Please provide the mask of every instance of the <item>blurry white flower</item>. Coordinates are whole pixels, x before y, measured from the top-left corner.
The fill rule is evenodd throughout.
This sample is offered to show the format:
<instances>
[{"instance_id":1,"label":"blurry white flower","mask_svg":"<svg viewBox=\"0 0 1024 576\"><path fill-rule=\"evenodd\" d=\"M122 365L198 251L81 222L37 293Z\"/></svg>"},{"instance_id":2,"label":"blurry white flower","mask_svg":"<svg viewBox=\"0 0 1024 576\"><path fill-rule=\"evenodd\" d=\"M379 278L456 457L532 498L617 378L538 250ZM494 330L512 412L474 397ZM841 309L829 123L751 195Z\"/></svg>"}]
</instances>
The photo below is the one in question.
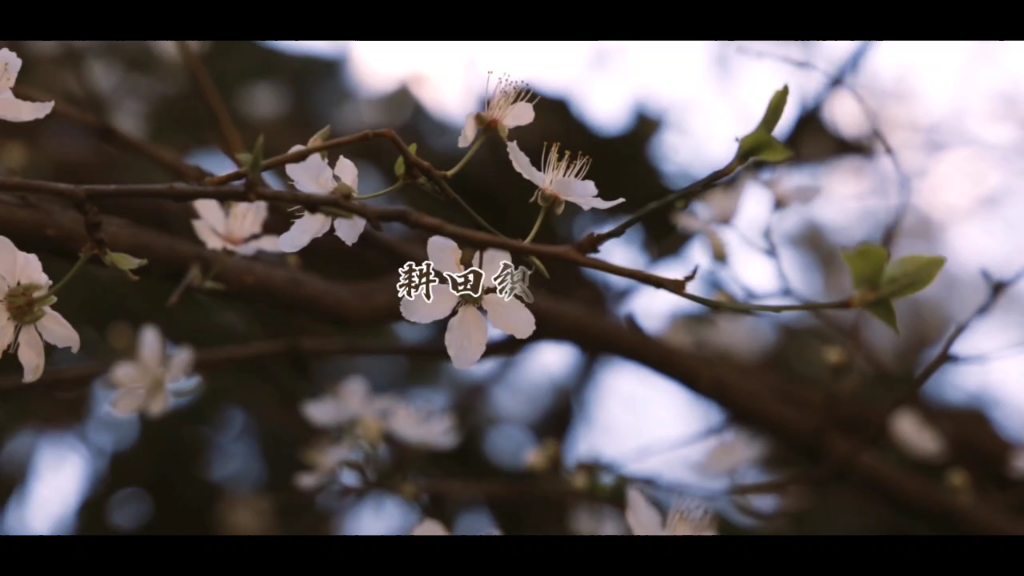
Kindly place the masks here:
<instances>
[{"instance_id":1,"label":"blurry white flower","mask_svg":"<svg viewBox=\"0 0 1024 576\"><path fill-rule=\"evenodd\" d=\"M571 202L586 210L593 208L600 209L607 209L624 202L625 198L609 201L598 198L598 190L593 180L583 180L590 166L591 158L579 154L574 161L569 152L559 158L559 144L554 144L543 153L541 162L543 171L537 170L513 140L507 143L508 153L514 168L525 178L538 187L531 201L537 200L542 203L553 201L555 214L561 213L565 202Z\"/></svg>"},{"instance_id":2,"label":"blurry white flower","mask_svg":"<svg viewBox=\"0 0 1024 576\"><path fill-rule=\"evenodd\" d=\"M297 472L293 478L294 485L301 490L308 491L316 490L335 478L343 479L346 468L345 464L355 462L362 463L364 459L364 453L362 447L355 441L345 440L340 442L331 442L319 443L304 452L302 460L312 469ZM351 478L349 482L342 482L353 487L360 487L361 483L355 478Z\"/></svg>"},{"instance_id":3,"label":"blurry white flower","mask_svg":"<svg viewBox=\"0 0 1024 576\"><path fill-rule=\"evenodd\" d=\"M574 505L569 511L568 523L572 531L577 535L596 536L612 536L629 534L623 520L622 514L614 507L607 504L594 502L587 502Z\"/></svg>"},{"instance_id":4,"label":"blurry white flower","mask_svg":"<svg viewBox=\"0 0 1024 576\"><path fill-rule=\"evenodd\" d=\"M453 534L439 521L433 518L426 517L411 531L410 535L415 536L449 536ZM503 535L501 530L496 527L475 535L488 536L498 536Z\"/></svg>"},{"instance_id":5,"label":"blurry white flower","mask_svg":"<svg viewBox=\"0 0 1024 576\"><path fill-rule=\"evenodd\" d=\"M23 382L28 383L39 379L45 367L44 340L58 347L68 348L77 353L81 339L75 329L57 312L49 308L57 300L53 296L42 298L46 294L52 283L45 273L37 256L22 252L6 237L0 236L0 327L0 358L5 348L16 353L23 368Z\"/></svg>"},{"instance_id":6,"label":"blurry white flower","mask_svg":"<svg viewBox=\"0 0 1024 576\"><path fill-rule=\"evenodd\" d=\"M381 419L387 406L396 400L389 395L373 395L369 381L364 376L356 374L347 377L336 385L331 391L324 395L303 401L300 405L300 411L310 424L322 429L334 429L364 418Z\"/></svg>"},{"instance_id":7,"label":"blurry white flower","mask_svg":"<svg viewBox=\"0 0 1024 576\"><path fill-rule=\"evenodd\" d=\"M342 381L328 394L301 402L300 411L311 424L322 429L335 429L355 422L362 437L372 442L380 440L382 434L389 434L403 444L441 451L451 450L462 440L454 416L449 413L418 409L396 396L388 394L374 395L367 379L360 375L352 375Z\"/></svg>"},{"instance_id":8,"label":"blurry white flower","mask_svg":"<svg viewBox=\"0 0 1024 576\"><path fill-rule=\"evenodd\" d=\"M626 506L625 515L627 523L634 535L662 536L669 535L717 535L717 519L712 511L700 500L688 497L683 497L676 500L666 520L649 499L636 486L628 486L626 492Z\"/></svg>"},{"instance_id":9,"label":"blurry white flower","mask_svg":"<svg viewBox=\"0 0 1024 576\"><path fill-rule=\"evenodd\" d=\"M887 421L889 436L896 447L906 455L923 463L930 464L942 464L948 457L949 451L946 439L917 409L909 405L905 405L898 408L891 413Z\"/></svg>"},{"instance_id":10,"label":"blurry white flower","mask_svg":"<svg viewBox=\"0 0 1024 576\"><path fill-rule=\"evenodd\" d=\"M494 293L485 293L479 298L468 295L459 296L450 290L436 290L430 302L420 297L413 299L401 298L400 312L406 320L417 323L429 323L448 317L454 309L456 315L449 321L445 336L445 344L454 366L459 369L465 369L474 365L482 356L486 348L488 334L487 319L500 330L519 339L528 338L536 329L535 318L526 306L516 298L506 299ZM427 249L428 257L437 272L462 273L465 269L461 262L461 250L453 240L442 236L433 236L428 240ZM488 249L481 253L474 255L473 266L481 269L484 273L484 289L495 287L493 277L499 272L503 261L511 261L511 255L505 250ZM487 313L487 318L479 311L481 306Z\"/></svg>"},{"instance_id":11,"label":"blurry white flower","mask_svg":"<svg viewBox=\"0 0 1024 576\"><path fill-rule=\"evenodd\" d=\"M728 475L750 465L764 456L768 448L767 444L763 439L746 432L737 432L727 439L721 442L714 447L703 462L700 468L706 473L716 475Z\"/></svg>"},{"instance_id":12,"label":"blurry white flower","mask_svg":"<svg viewBox=\"0 0 1024 576\"><path fill-rule=\"evenodd\" d=\"M470 146L475 139L479 129L489 126L496 128L504 139L507 135L508 129L530 124L535 119L535 113L533 105L539 98L534 98L532 102L533 94L523 83L510 81L507 76L499 79L496 86L487 103L485 111L479 114L475 113L468 115L457 145L462 148ZM489 74L488 85L490 80Z\"/></svg>"},{"instance_id":13,"label":"blurry white flower","mask_svg":"<svg viewBox=\"0 0 1024 576\"><path fill-rule=\"evenodd\" d=\"M117 415L128 416L143 412L152 419L164 414L170 409L172 389L184 385L194 385L199 379L191 375L195 360L195 350L189 345L174 346L166 342L159 328L152 324L145 324L138 330L135 360L118 360L110 369L109 378L118 391L112 406Z\"/></svg>"},{"instance_id":14,"label":"blurry white flower","mask_svg":"<svg viewBox=\"0 0 1024 576\"><path fill-rule=\"evenodd\" d=\"M439 412L427 410L421 410L406 403L400 403L390 408L387 416L386 425L387 432L403 444L441 451L447 451L456 448L461 440L461 435L458 429L455 416L448 412Z\"/></svg>"},{"instance_id":15,"label":"blurry white flower","mask_svg":"<svg viewBox=\"0 0 1024 576\"><path fill-rule=\"evenodd\" d=\"M31 102L20 100L13 95L12 89L15 84L23 61L13 52L4 47L0 52L0 120L15 122L25 122L40 119L48 115L54 107L54 102Z\"/></svg>"},{"instance_id":16,"label":"blurry white flower","mask_svg":"<svg viewBox=\"0 0 1024 576\"><path fill-rule=\"evenodd\" d=\"M200 217L191 221L197 235L210 250L228 250L244 255L252 255L258 251L273 252L279 251L279 238L273 235L261 235L268 212L267 202L260 201L249 203L232 203L226 215L219 201L207 199L193 201L193 206Z\"/></svg>"},{"instance_id":17,"label":"blurry white flower","mask_svg":"<svg viewBox=\"0 0 1024 576\"><path fill-rule=\"evenodd\" d=\"M422 520L412 531L409 535L418 536L447 536L451 535L447 528L439 521L435 519L427 517Z\"/></svg>"},{"instance_id":18,"label":"blurry white flower","mask_svg":"<svg viewBox=\"0 0 1024 576\"><path fill-rule=\"evenodd\" d=\"M358 193L358 171L354 163L343 156L338 156L333 173L327 161L317 152L309 156L301 162L285 165L285 170L297 189L307 194L320 195L341 194L347 196L352 196ZM280 237L280 249L285 252L294 253L308 245L311 241L327 232L333 220L335 234L348 245L353 245L358 239L364 229L366 220L356 215L349 217L334 217L319 213L304 213L302 217L295 221L289 231ZM304 149L303 145L295 145L288 152L292 153Z\"/></svg>"}]
</instances>

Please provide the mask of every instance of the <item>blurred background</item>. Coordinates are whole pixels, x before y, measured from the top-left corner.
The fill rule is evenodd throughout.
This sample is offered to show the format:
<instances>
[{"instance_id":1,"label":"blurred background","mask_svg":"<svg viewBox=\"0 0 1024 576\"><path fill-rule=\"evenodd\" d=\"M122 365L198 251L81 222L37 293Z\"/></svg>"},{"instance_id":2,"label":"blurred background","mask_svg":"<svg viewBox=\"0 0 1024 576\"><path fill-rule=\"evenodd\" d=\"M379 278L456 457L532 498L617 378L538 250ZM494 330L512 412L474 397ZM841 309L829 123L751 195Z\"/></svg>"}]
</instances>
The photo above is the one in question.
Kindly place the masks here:
<instances>
[{"instance_id":1,"label":"blurred background","mask_svg":"<svg viewBox=\"0 0 1024 576\"><path fill-rule=\"evenodd\" d=\"M1024 45L1010 42L190 42L220 92L248 148L263 134L266 157L283 153L329 124L335 137L373 128L392 128L435 167L450 168L463 157L456 143L467 114L481 110L488 71L527 82L539 97L534 122L511 133L532 158L547 141L590 155L601 197L627 201L607 211L568 209L543 223L537 243L566 243L612 227L638 208L727 164L739 139L757 125L774 90L789 85L789 103L775 134L797 154L787 165L749 169L686 209L659 214L602 247L596 258L669 276L683 276L699 265L693 292L764 303L840 299L852 290L839 251L891 234L893 254L942 254L949 262L933 287L898 304L899 335L871 316L849 312L747 316L718 313L632 281L546 260L551 280L531 276L531 287L617 317L684 352L770 370L782 380L842 403L851 398L880 407L898 396L954 326L970 316L991 291L985 278L1006 279L1024 267L1024 198L1015 187L1024 169L1024 77L1014 73ZM100 385L19 387L21 367L10 353L0 360L0 534L407 534L425 515L439 519L455 534L629 534L622 512L626 478L636 482L665 510L681 495L700 497L721 517L721 533L931 533L957 530L907 513L844 479L758 490L740 488L797 474L813 466L762 432L743 428L715 403L642 365L561 341L531 341L511 354L487 357L470 370L454 370L446 357L274 355L202 370L203 392L158 419L111 417ZM109 131L158 143L214 175L235 170L203 94L174 42L0 42L24 59L15 92L65 107L41 122L0 124L0 174L63 182L98 184L172 182L181 178L111 142ZM1022 287L1015 285L956 342L954 360L929 379L916 408L927 420L900 427L878 448L903 466L952 489L1008 494L1007 509L1024 504L1014 489L1013 446L1024 443ZM130 357L139 325L157 323L171 341L204 348L298 335L341 335L407 344L441 343L444 322L351 327L215 292L187 291L173 308L165 305L184 271L140 270L140 282L91 265L62 293L58 308L82 335L81 352L48 349L47 371ZM293 481L321 434L303 418L298 405L353 374L363 374L373 387L457 416L462 440L454 450L407 451L395 445L377 479L308 490ZM536 217L529 185L512 169L502 144L489 140L451 184L482 217L509 235L523 237ZM426 235L387 224L351 248L327 234L300 254L302 268L343 283L394 276L399 265L381 237L422 245ZM102 212L193 240L190 206L146 199L97 202ZM385 142L367 142L342 150L358 167L362 194L391 186L396 153ZM459 206L435 195L405 191L372 202L407 205L461 225L475 226ZM68 254L48 253L37 238L10 236L21 249L38 253L52 279L74 263ZM289 215L274 212L266 227L275 234L287 230ZM281 169L264 175L268 185L284 189L287 178ZM297 265L281 255L259 255L267 263ZM938 448L914 450L931 431ZM983 451L958 448L961 436Z\"/></svg>"}]
</instances>

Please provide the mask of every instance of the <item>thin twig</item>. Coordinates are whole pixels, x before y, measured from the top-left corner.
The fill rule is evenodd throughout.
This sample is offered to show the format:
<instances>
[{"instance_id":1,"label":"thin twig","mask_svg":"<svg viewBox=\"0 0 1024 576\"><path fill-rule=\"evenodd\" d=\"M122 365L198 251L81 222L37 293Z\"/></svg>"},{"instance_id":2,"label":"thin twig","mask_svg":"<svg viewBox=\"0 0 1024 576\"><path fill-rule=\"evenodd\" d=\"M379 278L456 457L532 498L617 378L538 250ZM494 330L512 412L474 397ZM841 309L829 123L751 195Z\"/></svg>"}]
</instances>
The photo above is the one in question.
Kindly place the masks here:
<instances>
[{"instance_id":1,"label":"thin twig","mask_svg":"<svg viewBox=\"0 0 1024 576\"><path fill-rule=\"evenodd\" d=\"M685 291L691 277L679 279L663 277L639 270L623 267L582 255L571 246L534 244L457 226L405 207L372 207L360 202L353 202L337 196L323 196L261 188L246 189L237 186L135 185L78 186L23 179L0 178L0 191L31 192L65 197L77 201L101 198L121 198L136 197L186 201L205 198L227 201L251 201L256 199L274 203L286 203L314 211L326 207L338 208L363 217L376 229L380 230L380 222L399 222L411 227L428 231L477 246L503 249L522 254L559 259L580 266L631 279L669 292L712 309L744 313L760 312L777 313L801 310L842 309L852 308L857 304L850 298L829 302L812 302L793 305L765 305L724 302L695 295Z\"/></svg>"},{"instance_id":2,"label":"thin twig","mask_svg":"<svg viewBox=\"0 0 1024 576\"><path fill-rule=\"evenodd\" d=\"M246 151L240 132L232 119L227 106L202 60L192 49L186 41L177 41L178 50L187 66L196 80L206 103L216 120L222 139L222 145L227 156L239 166L243 166L237 156Z\"/></svg>"},{"instance_id":3,"label":"thin twig","mask_svg":"<svg viewBox=\"0 0 1024 576\"><path fill-rule=\"evenodd\" d=\"M121 148L137 153L147 158L177 177L187 182L197 182L208 176L204 170L183 161L179 154L168 148L128 134L59 99L54 108L54 114L64 117L92 131L101 139ZM54 100L48 93L20 86L14 90L20 95L35 101Z\"/></svg>"}]
</instances>

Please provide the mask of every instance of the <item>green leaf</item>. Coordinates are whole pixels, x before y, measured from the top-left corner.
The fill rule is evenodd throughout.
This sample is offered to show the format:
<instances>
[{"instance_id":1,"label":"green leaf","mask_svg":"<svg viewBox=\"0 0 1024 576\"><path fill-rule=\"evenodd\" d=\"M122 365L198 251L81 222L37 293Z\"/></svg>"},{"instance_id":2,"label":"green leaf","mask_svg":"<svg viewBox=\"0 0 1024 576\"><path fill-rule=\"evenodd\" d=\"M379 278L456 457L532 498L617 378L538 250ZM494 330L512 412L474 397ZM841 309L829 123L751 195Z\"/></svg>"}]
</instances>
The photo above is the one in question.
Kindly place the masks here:
<instances>
[{"instance_id":1,"label":"green leaf","mask_svg":"<svg viewBox=\"0 0 1024 576\"><path fill-rule=\"evenodd\" d=\"M100 257L107 266L121 270L132 280L138 280L138 277L131 273L131 271L140 268L149 262L145 259L136 258L128 254L110 251L108 251Z\"/></svg>"},{"instance_id":2,"label":"green leaf","mask_svg":"<svg viewBox=\"0 0 1024 576\"><path fill-rule=\"evenodd\" d=\"M765 132L770 135L776 127L784 111L788 98L788 85L784 85L784 87L776 92L773 96L759 125L756 130Z\"/></svg>"},{"instance_id":3,"label":"green leaf","mask_svg":"<svg viewBox=\"0 0 1024 576\"><path fill-rule=\"evenodd\" d=\"M248 174L251 178L256 177L258 178L261 173L263 158L264 136L261 134L256 141L253 148L248 165Z\"/></svg>"},{"instance_id":4,"label":"green leaf","mask_svg":"<svg viewBox=\"0 0 1024 576\"><path fill-rule=\"evenodd\" d=\"M764 163L775 164L786 162L793 157L794 153L778 140L765 131L758 129L741 139L736 157L743 163L756 160Z\"/></svg>"},{"instance_id":5,"label":"green leaf","mask_svg":"<svg viewBox=\"0 0 1024 576\"><path fill-rule=\"evenodd\" d=\"M893 299L903 298L919 292L926 288L936 279L946 262L946 258L941 256L925 256L916 255L905 257L890 263L883 274L880 291L886 296Z\"/></svg>"},{"instance_id":6,"label":"green leaf","mask_svg":"<svg viewBox=\"0 0 1024 576\"><path fill-rule=\"evenodd\" d=\"M405 157L400 155L396 162L394 167L395 175L400 178L404 176L405 172ZM413 143L408 146L410 152L415 156L417 148L417 143Z\"/></svg>"},{"instance_id":7,"label":"green leaf","mask_svg":"<svg viewBox=\"0 0 1024 576\"><path fill-rule=\"evenodd\" d=\"M322 144L328 139L331 133L331 126L327 125L311 137L307 144L307 147L311 147Z\"/></svg>"},{"instance_id":8,"label":"green leaf","mask_svg":"<svg viewBox=\"0 0 1024 576\"><path fill-rule=\"evenodd\" d=\"M891 300L886 299L877 300L865 306L864 309L872 315L880 320L894 330L899 335L899 330L896 310Z\"/></svg>"},{"instance_id":9,"label":"green leaf","mask_svg":"<svg viewBox=\"0 0 1024 576\"><path fill-rule=\"evenodd\" d=\"M781 163L790 160L795 154L778 140L772 136L772 132L776 127L784 111L788 98L788 84L774 94L758 126L751 132L741 139L736 156L740 163L756 160L764 163L773 164Z\"/></svg>"},{"instance_id":10,"label":"green leaf","mask_svg":"<svg viewBox=\"0 0 1024 576\"><path fill-rule=\"evenodd\" d=\"M870 244L862 244L851 250L844 250L842 256L851 274L855 290L859 292L868 291L876 291L880 289L884 272L890 257L888 250L882 246Z\"/></svg>"},{"instance_id":11,"label":"green leaf","mask_svg":"<svg viewBox=\"0 0 1024 576\"><path fill-rule=\"evenodd\" d=\"M246 152L242 152L235 155L236 160L238 161L241 166L245 166L247 167L251 165L252 159L252 154Z\"/></svg>"}]
</instances>

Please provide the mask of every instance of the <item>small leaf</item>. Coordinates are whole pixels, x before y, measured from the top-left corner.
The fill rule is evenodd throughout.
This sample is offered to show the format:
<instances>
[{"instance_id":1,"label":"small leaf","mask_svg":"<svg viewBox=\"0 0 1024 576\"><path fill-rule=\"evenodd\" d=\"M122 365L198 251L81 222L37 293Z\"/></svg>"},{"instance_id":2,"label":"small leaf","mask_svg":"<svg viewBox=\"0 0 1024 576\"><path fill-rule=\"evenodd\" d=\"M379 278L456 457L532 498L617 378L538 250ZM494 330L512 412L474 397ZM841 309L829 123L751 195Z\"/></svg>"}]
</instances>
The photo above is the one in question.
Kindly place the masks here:
<instances>
[{"instance_id":1,"label":"small leaf","mask_svg":"<svg viewBox=\"0 0 1024 576\"><path fill-rule=\"evenodd\" d=\"M876 291L880 289L883 275L890 256L888 251L885 247L869 244L862 244L851 250L844 250L842 256L851 274L854 287L857 292L870 291Z\"/></svg>"},{"instance_id":2,"label":"small leaf","mask_svg":"<svg viewBox=\"0 0 1024 576\"><path fill-rule=\"evenodd\" d=\"M328 139L331 133L331 126L327 125L311 137L307 144L307 147L311 147L322 144Z\"/></svg>"},{"instance_id":3,"label":"small leaf","mask_svg":"<svg viewBox=\"0 0 1024 576\"><path fill-rule=\"evenodd\" d=\"M928 287L936 278L946 263L946 258L941 256L922 256L916 255L902 258L889 264L883 275L880 289L881 293L893 299L903 298L921 291Z\"/></svg>"},{"instance_id":4,"label":"small leaf","mask_svg":"<svg viewBox=\"0 0 1024 576\"><path fill-rule=\"evenodd\" d=\"M252 161L252 154L245 152L234 155L239 164L246 167L250 166Z\"/></svg>"},{"instance_id":5,"label":"small leaf","mask_svg":"<svg viewBox=\"0 0 1024 576\"><path fill-rule=\"evenodd\" d=\"M400 155L396 161L394 169L395 175L400 178L404 176L405 172L405 157ZM416 154L417 144L413 143L408 146L410 152L414 155Z\"/></svg>"},{"instance_id":6,"label":"small leaf","mask_svg":"<svg viewBox=\"0 0 1024 576\"><path fill-rule=\"evenodd\" d=\"M546 268L536 256L531 255L527 257L528 261L535 266L537 271L540 272L543 277L550 280L550 276Z\"/></svg>"},{"instance_id":7,"label":"small leaf","mask_svg":"<svg viewBox=\"0 0 1024 576\"><path fill-rule=\"evenodd\" d=\"M784 85L784 87L776 92L774 94L759 125L758 124L757 130L770 134L774 131L784 111L788 98L788 85Z\"/></svg>"},{"instance_id":8,"label":"small leaf","mask_svg":"<svg viewBox=\"0 0 1024 576\"><path fill-rule=\"evenodd\" d=\"M765 131L758 129L741 139L736 156L741 163L745 163L749 161L758 161L770 164L776 164L786 162L793 157L794 153L778 140Z\"/></svg>"},{"instance_id":9,"label":"small leaf","mask_svg":"<svg viewBox=\"0 0 1024 576\"><path fill-rule=\"evenodd\" d=\"M110 251L108 251L100 257L107 266L121 270L132 280L138 280L138 277L131 273L131 271L140 268L149 262L145 259L136 258L128 254Z\"/></svg>"},{"instance_id":10,"label":"small leaf","mask_svg":"<svg viewBox=\"0 0 1024 576\"><path fill-rule=\"evenodd\" d=\"M264 136L261 134L257 139L249 159L248 168L248 173L250 177L258 177L261 172L263 158Z\"/></svg>"},{"instance_id":11,"label":"small leaf","mask_svg":"<svg viewBox=\"0 0 1024 576\"><path fill-rule=\"evenodd\" d=\"M865 306L864 309L872 315L880 320L890 327L899 335L897 314L892 301L888 299L877 300Z\"/></svg>"},{"instance_id":12,"label":"small leaf","mask_svg":"<svg viewBox=\"0 0 1024 576\"><path fill-rule=\"evenodd\" d=\"M199 286L204 289L209 290L218 291L222 291L227 289L226 285L212 280L203 280Z\"/></svg>"}]
</instances>

